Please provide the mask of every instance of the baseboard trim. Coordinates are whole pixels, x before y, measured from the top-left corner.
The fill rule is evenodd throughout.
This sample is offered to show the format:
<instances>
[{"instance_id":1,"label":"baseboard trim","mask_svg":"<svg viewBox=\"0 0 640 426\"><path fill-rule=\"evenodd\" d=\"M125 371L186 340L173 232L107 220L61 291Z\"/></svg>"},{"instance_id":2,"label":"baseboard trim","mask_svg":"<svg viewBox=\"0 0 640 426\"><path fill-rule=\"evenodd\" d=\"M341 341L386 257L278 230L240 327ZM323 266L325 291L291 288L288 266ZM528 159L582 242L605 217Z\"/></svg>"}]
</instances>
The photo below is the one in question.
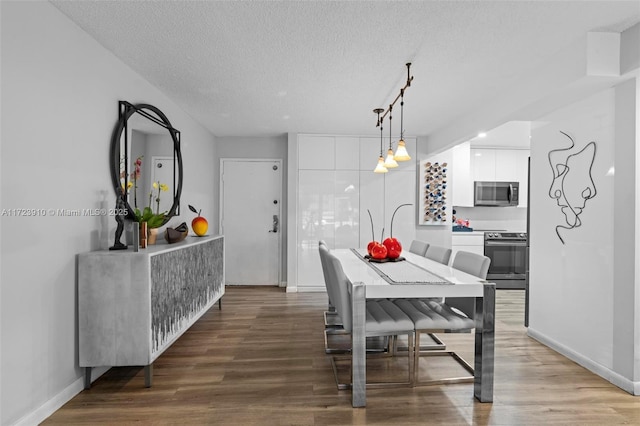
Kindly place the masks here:
<instances>
[{"instance_id":1,"label":"baseboard trim","mask_svg":"<svg viewBox=\"0 0 640 426\"><path fill-rule=\"evenodd\" d=\"M15 423L16 426L28 426L40 424L71 399L84 390L84 377L80 377L52 398L47 401L34 411L26 415ZM111 368L109 367L95 367L92 372L92 382L94 381Z\"/></svg>"},{"instance_id":2,"label":"baseboard trim","mask_svg":"<svg viewBox=\"0 0 640 426\"><path fill-rule=\"evenodd\" d=\"M326 292L326 287L324 286L308 286L302 287L298 286L297 289L298 292Z\"/></svg>"},{"instance_id":3,"label":"baseboard trim","mask_svg":"<svg viewBox=\"0 0 640 426\"><path fill-rule=\"evenodd\" d=\"M640 396L640 382L635 382L588 358L580 354L539 332L531 328L528 328L527 335L571 360L595 374L599 376L625 391L635 396Z\"/></svg>"}]
</instances>

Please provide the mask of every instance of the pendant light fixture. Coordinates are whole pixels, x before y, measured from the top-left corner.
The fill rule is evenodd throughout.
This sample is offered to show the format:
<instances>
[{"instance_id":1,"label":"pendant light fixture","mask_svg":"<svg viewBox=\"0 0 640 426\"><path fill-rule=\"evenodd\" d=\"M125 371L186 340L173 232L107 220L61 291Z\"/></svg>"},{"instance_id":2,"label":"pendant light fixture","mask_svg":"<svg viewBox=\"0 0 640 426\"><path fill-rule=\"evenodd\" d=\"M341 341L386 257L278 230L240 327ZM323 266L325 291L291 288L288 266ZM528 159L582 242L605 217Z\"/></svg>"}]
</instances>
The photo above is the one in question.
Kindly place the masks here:
<instances>
[{"instance_id":1,"label":"pendant light fixture","mask_svg":"<svg viewBox=\"0 0 640 426\"><path fill-rule=\"evenodd\" d=\"M405 161L412 160L406 148L404 139L403 118L404 94L404 88L400 91L401 99L401 122L400 139L398 142L398 146L394 158L397 161Z\"/></svg>"},{"instance_id":2,"label":"pendant light fixture","mask_svg":"<svg viewBox=\"0 0 640 426\"><path fill-rule=\"evenodd\" d=\"M391 127L392 119L392 105L389 106L389 147L387 155L383 165L388 169L398 167L398 164L394 158L394 155L392 145L392 125Z\"/></svg>"},{"instance_id":3,"label":"pendant light fixture","mask_svg":"<svg viewBox=\"0 0 640 426\"><path fill-rule=\"evenodd\" d=\"M377 165L373 172L380 173L387 173L388 169L398 167L398 162L412 160L407 150L404 138L403 116L404 98L404 93L407 88L411 86L413 78L410 74L410 69L411 63L406 63L407 71L407 78L405 86L401 88L400 92L389 106L389 108L386 112L380 108L374 109L374 113L378 114L377 126L379 126L381 134L380 147L380 154ZM401 124L400 137L395 154L393 153L391 119L392 121L392 111L393 105L400 99L401 101ZM386 158L383 155L383 131L382 124L387 113L389 116L389 147Z\"/></svg>"},{"instance_id":4,"label":"pendant light fixture","mask_svg":"<svg viewBox=\"0 0 640 426\"><path fill-rule=\"evenodd\" d=\"M377 165L374 170L374 173L387 173L388 169L385 167L383 153L383 138L382 134L383 130L382 123L380 119L380 114L385 110L381 108L378 108L373 110L378 116L378 122L377 124L380 128L380 154Z\"/></svg>"}]
</instances>

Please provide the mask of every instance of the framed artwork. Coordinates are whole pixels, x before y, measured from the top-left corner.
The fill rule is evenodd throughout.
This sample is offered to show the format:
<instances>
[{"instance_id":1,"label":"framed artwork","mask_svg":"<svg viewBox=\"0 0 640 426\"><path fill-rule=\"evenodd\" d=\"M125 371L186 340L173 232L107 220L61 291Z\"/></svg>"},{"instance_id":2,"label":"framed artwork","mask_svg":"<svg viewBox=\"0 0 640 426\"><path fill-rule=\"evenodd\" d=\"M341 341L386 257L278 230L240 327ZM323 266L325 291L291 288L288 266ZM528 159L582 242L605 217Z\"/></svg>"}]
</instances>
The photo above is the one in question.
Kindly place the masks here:
<instances>
[{"instance_id":1,"label":"framed artwork","mask_svg":"<svg viewBox=\"0 0 640 426\"><path fill-rule=\"evenodd\" d=\"M429 161L422 162L420 168L421 172L420 195L422 208L420 212L420 218L419 223L422 225L445 225L448 219L447 196L447 170L448 166L447 162Z\"/></svg>"}]
</instances>

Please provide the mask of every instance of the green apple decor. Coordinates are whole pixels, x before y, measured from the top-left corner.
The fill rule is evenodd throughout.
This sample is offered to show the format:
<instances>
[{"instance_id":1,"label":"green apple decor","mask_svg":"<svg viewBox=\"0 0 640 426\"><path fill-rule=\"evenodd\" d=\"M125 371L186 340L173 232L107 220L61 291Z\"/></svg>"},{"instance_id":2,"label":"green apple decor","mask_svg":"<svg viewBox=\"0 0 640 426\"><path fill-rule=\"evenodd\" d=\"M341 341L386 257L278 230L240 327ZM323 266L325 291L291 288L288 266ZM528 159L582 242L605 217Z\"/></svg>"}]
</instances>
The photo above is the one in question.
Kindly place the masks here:
<instances>
[{"instance_id":1,"label":"green apple decor","mask_svg":"<svg viewBox=\"0 0 640 426\"><path fill-rule=\"evenodd\" d=\"M200 215L201 211L190 205L188 205L190 210L198 215L197 217L193 219L191 225L192 229L197 236L205 236L208 229L208 222L204 217Z\"/></svg>"}]
</instances>

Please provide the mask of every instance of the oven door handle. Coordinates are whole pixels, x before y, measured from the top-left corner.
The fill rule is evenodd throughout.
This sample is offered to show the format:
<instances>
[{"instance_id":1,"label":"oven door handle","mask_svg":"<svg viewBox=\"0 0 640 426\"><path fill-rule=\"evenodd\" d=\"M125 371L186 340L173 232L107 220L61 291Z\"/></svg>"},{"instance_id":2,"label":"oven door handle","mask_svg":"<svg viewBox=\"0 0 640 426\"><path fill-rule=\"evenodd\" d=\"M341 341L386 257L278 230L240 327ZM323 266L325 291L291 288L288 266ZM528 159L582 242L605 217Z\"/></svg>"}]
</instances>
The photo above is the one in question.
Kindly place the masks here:
<instances>
[{"instance_id":1,"label":"oven door handle","mask_svg":"<svg viewBox=\"0 0 640 426\"><path fill-rule=\"evenodd\" d=\"M485 246L518 246L518 247L522 246L526 247L526 241L485 241Z\"/></svg>"}]
</instances>

